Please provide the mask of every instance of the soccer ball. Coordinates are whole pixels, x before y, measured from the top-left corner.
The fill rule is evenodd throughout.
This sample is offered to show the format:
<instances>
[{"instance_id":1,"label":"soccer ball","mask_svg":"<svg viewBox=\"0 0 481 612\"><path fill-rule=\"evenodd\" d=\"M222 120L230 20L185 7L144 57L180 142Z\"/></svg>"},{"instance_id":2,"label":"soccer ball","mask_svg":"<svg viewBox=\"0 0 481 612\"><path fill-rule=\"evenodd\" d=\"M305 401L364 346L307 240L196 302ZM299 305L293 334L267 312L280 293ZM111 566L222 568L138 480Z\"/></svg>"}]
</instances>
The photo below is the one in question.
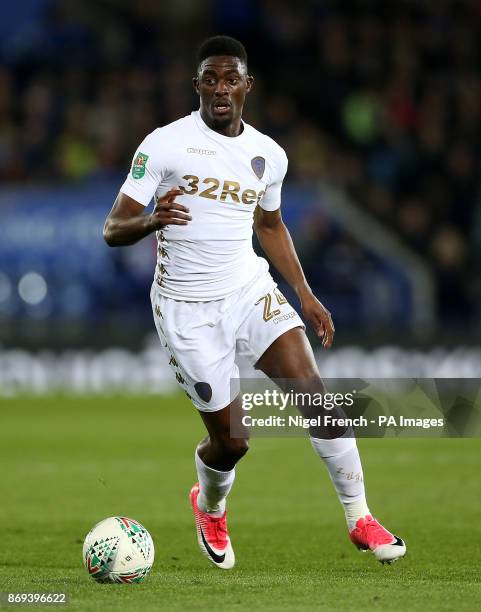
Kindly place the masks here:
<instances>
[{"instance_id":1,"label":"soccer ball","mask_svg":"<svg viewBox=\"0 0 481 612\"><path fill-rule=\"evenodd\" d=\"M91 577L98 582L135 583L142 582L151 569L154 559L154 543L149 533L138 521L129 518L116 516L107 518L96 524L86 536L83 547L83 562Z\"/></svg>"}]
</instances>

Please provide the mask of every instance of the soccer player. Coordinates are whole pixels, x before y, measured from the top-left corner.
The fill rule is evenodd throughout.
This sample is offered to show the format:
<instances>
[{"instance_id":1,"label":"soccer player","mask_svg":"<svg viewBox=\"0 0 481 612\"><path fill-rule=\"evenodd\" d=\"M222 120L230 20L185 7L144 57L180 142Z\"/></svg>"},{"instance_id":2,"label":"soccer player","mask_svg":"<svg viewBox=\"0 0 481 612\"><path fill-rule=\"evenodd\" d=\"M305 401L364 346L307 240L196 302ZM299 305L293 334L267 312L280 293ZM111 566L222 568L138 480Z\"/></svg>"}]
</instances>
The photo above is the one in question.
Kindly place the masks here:
<instances>
[{"instance_id":1,"label":"soccer player","mask_svg":"<svg viewBox=\"0 0 481 612\"><path fill-rule=\"evenodd\" d=\"M235 361L236 351L249 357L252 364L272 379L293 379L296 390L325 391L301 318L281 294L269 273L267 261L256 255L252 247L253 226L266 256L298 295L303 316L313 327L327 349L333 344L334 326L329 312L316 298L308 285L280 211L282 183L287 169L287 154L273 140L242 121L243 105L255 81L248 73L246 49L240 42L225 35L207 39L199 49L194 88L200 99L200 109L149 134L136 151L130 170L104 226L104 238L110 246L129 245L156 231L158 243L158 258L151 296L154 319L159 336L177 380L201 415L209 435L196 447L195 462L198 478L190 493L199 546L210 561L223 570L234 567L235 558L226 523L226 499L235 479L235 466L248 449L248 440L230 437L231 418L237 419L236 400L231 400L230 380L239 376ZM319 427L309 430L313 449L326 466L344 509L351 540L360 549L371 550L379 561L391 562L405 555L405 542L388 531L372 516L366 502L361 462L352 430ZM143 212L155 196L155 206L151 215Z\"/></svg>"}]
</instances>

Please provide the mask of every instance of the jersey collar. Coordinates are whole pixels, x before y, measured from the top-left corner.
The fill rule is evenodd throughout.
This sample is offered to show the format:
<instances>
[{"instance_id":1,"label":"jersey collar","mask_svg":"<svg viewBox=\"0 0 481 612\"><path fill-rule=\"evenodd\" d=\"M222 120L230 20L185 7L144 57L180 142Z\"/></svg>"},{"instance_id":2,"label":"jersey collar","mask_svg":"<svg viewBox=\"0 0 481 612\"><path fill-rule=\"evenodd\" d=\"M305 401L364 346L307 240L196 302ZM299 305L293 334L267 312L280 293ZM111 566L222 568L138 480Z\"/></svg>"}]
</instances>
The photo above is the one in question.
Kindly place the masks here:
<instances>
[{"instance_id":1,"label":"jersey collar","mask_svg":"<svg viewBox=\"0 0 481 612\"><path fill-rule=\"evenodd\" d=\"M248 125L242 120L241 121L244 129L239 135L235 137L231 137L223 135L216 131L211 129L207 125L203 120L200 114L200 110L196 110L191 113L199 129L207 134L212 138L218 141L224 143L229 142L239 142L245 139Z\"/></svg>"}]
</instances>

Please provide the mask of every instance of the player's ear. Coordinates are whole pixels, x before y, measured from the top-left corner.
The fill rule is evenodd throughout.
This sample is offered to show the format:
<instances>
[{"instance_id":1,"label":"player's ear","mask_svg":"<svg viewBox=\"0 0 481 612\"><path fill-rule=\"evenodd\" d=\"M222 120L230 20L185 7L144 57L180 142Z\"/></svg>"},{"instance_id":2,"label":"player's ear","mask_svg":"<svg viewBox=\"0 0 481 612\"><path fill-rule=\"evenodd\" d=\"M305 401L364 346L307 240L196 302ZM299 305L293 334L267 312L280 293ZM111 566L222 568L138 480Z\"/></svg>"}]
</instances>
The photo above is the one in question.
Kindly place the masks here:
<instances>
[{"instance_id":1,"label":"player's ear","mask_svg":"<svg viewBox=\"0 0 481 612\"><path fill-rule=\"evenodd\" d=\"M193 85L193 87L196 93L200 95L199 86L199 81L198 77L193 77L192 81Z\"/></svg>"},{"instance_id":2,"label":"player's ear","mask_svg":"<svg viewBox=\"0 0 481 612\"><path fill-rule=\"evenodd\" d=\"M248 75L246 78L246 93L248 93L253 89L254 85L254 77Z\"/></svg>"}]
</instances>

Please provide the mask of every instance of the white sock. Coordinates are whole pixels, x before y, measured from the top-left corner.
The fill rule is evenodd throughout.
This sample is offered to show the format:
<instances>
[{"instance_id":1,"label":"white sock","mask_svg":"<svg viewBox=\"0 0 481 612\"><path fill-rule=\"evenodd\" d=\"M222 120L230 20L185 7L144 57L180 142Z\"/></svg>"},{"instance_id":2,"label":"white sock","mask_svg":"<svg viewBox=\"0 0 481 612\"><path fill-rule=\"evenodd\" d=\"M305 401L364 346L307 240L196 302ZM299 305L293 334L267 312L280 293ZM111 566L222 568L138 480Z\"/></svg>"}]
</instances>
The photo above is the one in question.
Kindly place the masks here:
<instances>
[{"instance_id":1,"label":"white sock","mask_svg":"<svg viewBox=\"0 0 481 612\"><path fill-rule=\"evenodd\" d=\"M234 482L235 476L235 468L229 471L219 471L209 467L200 458L196 449L195 456L195 460L199 483L200 487L200 491L197 499L197 503L201 511L217 516L222 516L225 510L225 500Z\"/></svg>"},{"instance_id":2,"label":"white sock","mask_svg":"<svg viewBox=\"0 0 481 612\"><path fill-rule=\"evenodd\" d=\"M358 519L370 514L365 495L362 467L355 438L343 436L335 439L321 439L311 437L312 446L327 468L339 498L344 507L345 514L349 530L354 528ZM347 433L352 436L352 431Z\"/></svg>"}]
</instances>

